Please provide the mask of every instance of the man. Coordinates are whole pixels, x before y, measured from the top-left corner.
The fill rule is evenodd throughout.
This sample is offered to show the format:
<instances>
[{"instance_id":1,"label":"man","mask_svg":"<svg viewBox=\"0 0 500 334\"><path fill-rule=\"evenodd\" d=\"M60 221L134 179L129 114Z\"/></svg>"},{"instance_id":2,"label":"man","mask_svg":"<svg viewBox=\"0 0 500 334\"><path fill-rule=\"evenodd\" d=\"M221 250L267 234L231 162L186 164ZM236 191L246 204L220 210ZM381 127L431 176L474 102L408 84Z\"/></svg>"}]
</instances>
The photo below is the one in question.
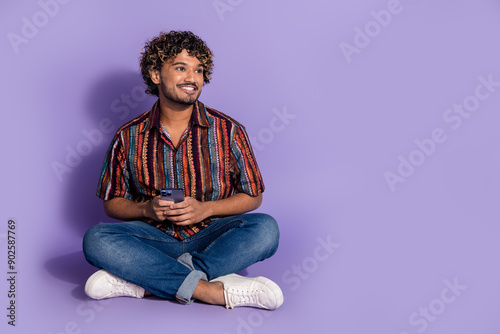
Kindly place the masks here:
<instances>
[{"instance_id":1,"label":"man","mask_svg":"<svg viewBox=\"0 0 500 334\"><path fill-rule=\"evenodd\" d=\"M188 304L196 299L210 304L224 305L228 308L246 306L275 309L283 303L282 291L277 284L264 277L249 278L233 274L273 255L278 248L279 230L276 222L270 215L247 212L257 209L262 202L263 182L244 127L228 116L198 101L203 85L209 82L213 67L212 52L200 38L192 33L173 31L161 34L146 44L141 56L141 72L147 87L146 92L158 96L158 100L150 110L122 126L113 138L104 161L97 194L103 200L106 215L124 222L95 225L86 233L83 242L83 251L88 262L101 269L88 278L85 288L88 297L96 299L124 296L141 298L148 295L154 295ZM176 203L160 199L159 193L162 188L182 188L185 195L184 201Z\"/></svg>"}]
</instances>

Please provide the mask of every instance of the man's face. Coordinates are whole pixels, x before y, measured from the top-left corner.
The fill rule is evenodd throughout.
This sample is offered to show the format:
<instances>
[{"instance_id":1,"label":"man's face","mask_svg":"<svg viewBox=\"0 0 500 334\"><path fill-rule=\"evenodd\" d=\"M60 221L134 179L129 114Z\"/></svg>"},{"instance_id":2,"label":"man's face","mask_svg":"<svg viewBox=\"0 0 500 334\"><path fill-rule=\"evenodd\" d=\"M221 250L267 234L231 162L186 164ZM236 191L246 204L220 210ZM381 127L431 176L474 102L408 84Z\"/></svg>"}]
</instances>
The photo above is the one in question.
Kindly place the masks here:
<instances>
[{"instance_id":1,"label":"man's face","mask_svg":"<svg viewBox=\"0 0 500 334\"><path fill-rule=\"evenodd\" d=\"M163 97L173 102L184 105L191 105L196 102L201 93L204 81L203 74L203 66L197 58L189 55L186 50L182 50L176 57L164 63L160 71L151 71L151 80L158 85L160 97L163 95Z\"/></svg>"}]
</instances>

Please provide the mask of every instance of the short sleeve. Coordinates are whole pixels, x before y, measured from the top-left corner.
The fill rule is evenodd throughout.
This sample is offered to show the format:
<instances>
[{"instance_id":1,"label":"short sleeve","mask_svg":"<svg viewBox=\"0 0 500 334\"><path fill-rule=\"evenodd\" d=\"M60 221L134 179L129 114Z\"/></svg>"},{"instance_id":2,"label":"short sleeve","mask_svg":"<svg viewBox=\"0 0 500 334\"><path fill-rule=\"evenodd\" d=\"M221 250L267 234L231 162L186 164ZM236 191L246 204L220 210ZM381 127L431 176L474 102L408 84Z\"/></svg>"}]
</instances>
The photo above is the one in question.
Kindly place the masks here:
<instances>
[{"instance_id":1,"label":"short sleeve","mask_svg":"<svg viewBox=\"0 0 500 334\"><path fill-rule=\"evenodd\" d=\"M257 196L264 192L265 187L263 181L260 171L247 134L243 126L236 126L233 133L231 143L231 149L232 157L234 158L233 167L235 171L235 188L237 192L242 192L252 196Z\"/></svg>"},{"instance_id":2,"label":"short sleeve","mask_svg":"<svg viewBox=\"0 0 500 334\"><path fill-rule=\"evenodd\" d=\"M118 133L113 139L107 151L103 164L97 189L96 195L103 200L108 200L115 197L123 197L132 200L132 195L128 192L130 179L126 166L126 161L123 144Z\"/></svg>"}]
</instances>

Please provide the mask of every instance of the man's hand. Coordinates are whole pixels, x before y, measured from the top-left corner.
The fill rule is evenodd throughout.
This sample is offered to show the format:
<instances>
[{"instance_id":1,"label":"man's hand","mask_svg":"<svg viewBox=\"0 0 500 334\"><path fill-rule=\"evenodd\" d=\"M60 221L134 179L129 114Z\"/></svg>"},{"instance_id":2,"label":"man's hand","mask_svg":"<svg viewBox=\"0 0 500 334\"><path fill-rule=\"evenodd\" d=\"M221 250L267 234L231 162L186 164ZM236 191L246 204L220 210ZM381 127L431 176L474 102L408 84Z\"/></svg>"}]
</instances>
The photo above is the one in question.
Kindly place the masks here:
<instances>
[{"instance_id":1,"label":"man's hand","mask_svg":"<svg viewBox=\"0 0 500 334\"><path fill-rule=\"evenodd\" d=\"M152 219L161 222L167 220L177 225L185 226L200 222L211 215L208 202L202 203L191 197L185 197L183 202L175 203L172 201L161 200L161 196L156 196L150 202L135 203L123 198L115 198L105 202L105 211L109 216L117 219L128 220L135 219L143 217Z\"/></svg>"},{"instance_id":2,"label":"man's hand","mask_svg":"<svg viewBox=\"0 0 500 334\"><path fill-rule=\"evenodd\" d=\"M194 224L200 222L206 218L210 216L207 206L205 202L201 202L191 197L185 197L183 202L176 203L164 201L159 201L164 203L168 203L168 207L161 206L165 209L161 217L164 217L173 223L177 225L184 226Z\"/></svg>"},{"instance_id":3,"label":"man's hand","mask_svg":"<svg viewBox=\"0 0 500 334\"><path fill-rule=\"evenodd\" d=\"M161 196L156 196L149 202L145 209L145 216L152 219L156 221L164 221L167 217L168 210L171 208L169 207L175 203L171 201L166 201L161 199Z\"/></svg>"}]
</instances>

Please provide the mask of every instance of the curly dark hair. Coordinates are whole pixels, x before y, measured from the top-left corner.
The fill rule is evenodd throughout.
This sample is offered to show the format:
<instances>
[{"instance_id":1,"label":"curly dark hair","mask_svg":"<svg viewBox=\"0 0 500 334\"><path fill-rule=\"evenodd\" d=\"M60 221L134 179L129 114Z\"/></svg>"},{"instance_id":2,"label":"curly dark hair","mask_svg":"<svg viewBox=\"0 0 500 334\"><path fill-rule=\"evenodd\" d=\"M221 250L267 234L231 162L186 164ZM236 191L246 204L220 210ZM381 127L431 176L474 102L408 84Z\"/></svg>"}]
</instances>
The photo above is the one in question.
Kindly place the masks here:
<instances>
[{"instance_id":1,"label":"curly dark hair","mask_svg":"<svg viewBox=\"0 0 500 334\"><path fill-rule=\"evenodd\" d=\"M158 86L152 82L150 75L150 71L155 70L161 70L162 65L167 61L174 58L185 49L189 55L197 58L203 65L203 70L204 83L209 83L214 65L212 60L213 54L204 41L196 35L189 31L172 31L168 32L162 32L156 37L146 43L141 53L140 63L141 71L143 79L147 86L146 93L153 95L159 96Z\"/></svg>"}]
</instances>

